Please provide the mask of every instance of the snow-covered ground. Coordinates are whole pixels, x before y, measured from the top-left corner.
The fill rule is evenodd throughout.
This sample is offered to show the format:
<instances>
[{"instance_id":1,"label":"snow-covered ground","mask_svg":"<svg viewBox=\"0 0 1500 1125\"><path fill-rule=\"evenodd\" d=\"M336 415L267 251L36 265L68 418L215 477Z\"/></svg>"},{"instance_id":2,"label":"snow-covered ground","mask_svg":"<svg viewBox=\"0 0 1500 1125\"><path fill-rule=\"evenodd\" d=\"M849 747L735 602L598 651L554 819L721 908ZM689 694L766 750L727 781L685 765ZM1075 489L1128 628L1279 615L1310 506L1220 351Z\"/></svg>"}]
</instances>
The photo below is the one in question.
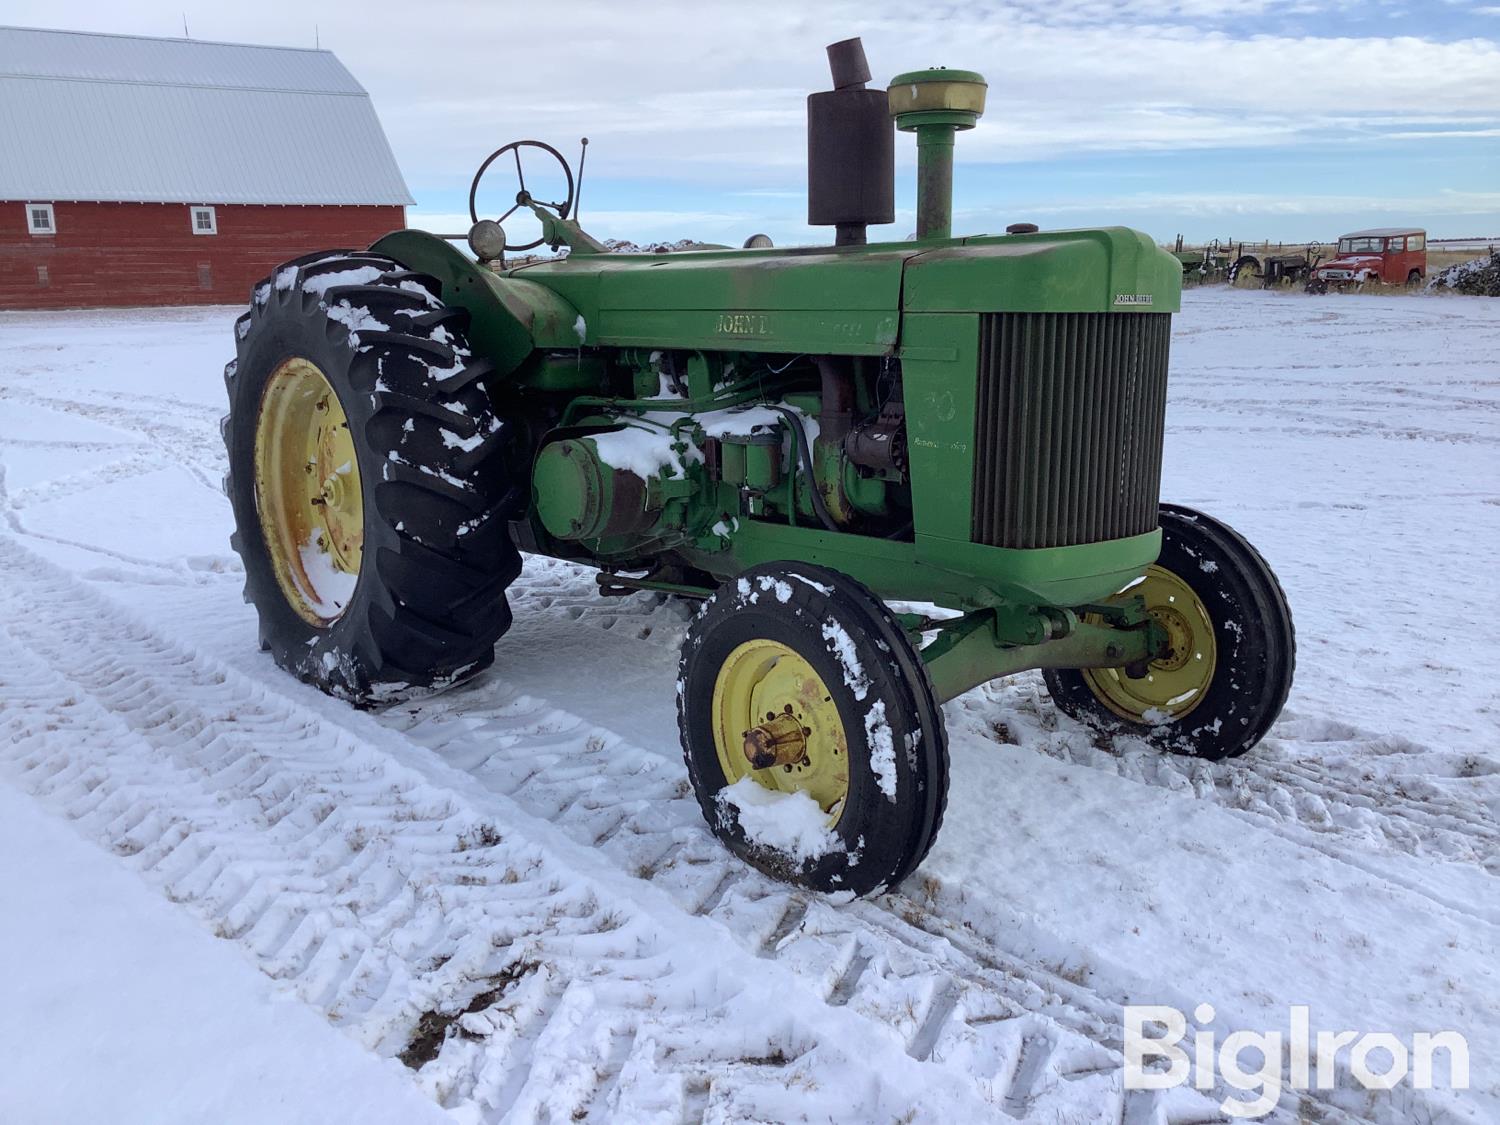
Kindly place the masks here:
<instances>
[{"instance_id":1,"label":"snow-covered ground","mask_svg":"<svg viewBox=\"0 0 1500 1125\"><path fill-rule=\"evenodd\" d=\"M1299 672L1286 712L1261 748L1225 766L1165 758L1127 740L1103 745L1054 711L1034 674L977 690L946 709L955 769L947 821L931 858L898 894L841 908L766 881L718 849L689 797L675 732L673 676L688 609L655 596L600 600L586 570L533 558L512 593L517 617L491 672L457 692L376 715L355 713L282 676L260 651L227 537L220 374L236 309L0 315L0 1037L0 1121L421 1120L445 1107L459 1120L1205 1122L1230 1090L1124 1091L1120 1062L1123 1004L1213 1005L1212 1031L1287 1029L1290 1005L1310 1005L1313 1029L1464 1033L1471 1051L1471 1090L1364 1092L1341 1059L1337 1089L1284 1095L1274 1117L1335 1123L1500 1120L1500 603L1500 302L1464 298L1330 297L1191 291L1176 325L1164 495L1225 517L1259 546L1283 579L1298 623Z\"/></svg>"}]
</instances>

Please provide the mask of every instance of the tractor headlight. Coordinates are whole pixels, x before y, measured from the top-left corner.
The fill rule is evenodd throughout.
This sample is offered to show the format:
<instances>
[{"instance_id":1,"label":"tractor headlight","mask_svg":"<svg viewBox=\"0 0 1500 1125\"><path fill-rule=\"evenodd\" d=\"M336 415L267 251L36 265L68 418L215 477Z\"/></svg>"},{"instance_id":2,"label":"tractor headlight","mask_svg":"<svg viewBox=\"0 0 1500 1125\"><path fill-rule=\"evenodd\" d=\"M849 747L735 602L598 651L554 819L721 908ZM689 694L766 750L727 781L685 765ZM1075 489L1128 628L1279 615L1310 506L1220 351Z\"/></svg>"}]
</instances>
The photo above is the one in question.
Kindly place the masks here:
<instances>
[{"instance_id":1,"label":"tractor headlight","mask_svg":"<svg viewBox=\"0 0 1500 1125\"><path fill-rule=\"evenodd\" d=\"M467 238L470 247L480 261L493 261L502 259L506 243L506 237L502 226L494 220L482 219L475 223L469 231Z\"/></svg>"}]
</instances>

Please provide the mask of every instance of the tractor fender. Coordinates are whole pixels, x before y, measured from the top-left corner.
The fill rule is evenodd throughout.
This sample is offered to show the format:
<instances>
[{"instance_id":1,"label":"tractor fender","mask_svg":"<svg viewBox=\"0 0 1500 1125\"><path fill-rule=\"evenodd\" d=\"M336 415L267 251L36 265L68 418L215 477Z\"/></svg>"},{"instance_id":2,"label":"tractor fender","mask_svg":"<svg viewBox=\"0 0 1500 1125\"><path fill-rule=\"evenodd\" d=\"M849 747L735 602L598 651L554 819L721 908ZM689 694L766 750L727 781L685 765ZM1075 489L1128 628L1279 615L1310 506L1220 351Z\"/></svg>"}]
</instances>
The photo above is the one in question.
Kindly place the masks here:
<instances>
[{"instance_id":1,"label":"tractor fender","mask_svg":"<svg viewBox=\"0 0 1500 1125\"><path fill-rule=\"evenodd\" d=\"M496 375L504 377L515 371L535 349L579 348L583 341L583 322L576 307L550 289L535 282L498 275L461 252L446 240L420 230L399 230L383 236L370 247L371 251L390 257L412 271L431 276L440 283L443 303L470 312L468 335L477 352L490 360Z\"/></svg>"}]
</instances>

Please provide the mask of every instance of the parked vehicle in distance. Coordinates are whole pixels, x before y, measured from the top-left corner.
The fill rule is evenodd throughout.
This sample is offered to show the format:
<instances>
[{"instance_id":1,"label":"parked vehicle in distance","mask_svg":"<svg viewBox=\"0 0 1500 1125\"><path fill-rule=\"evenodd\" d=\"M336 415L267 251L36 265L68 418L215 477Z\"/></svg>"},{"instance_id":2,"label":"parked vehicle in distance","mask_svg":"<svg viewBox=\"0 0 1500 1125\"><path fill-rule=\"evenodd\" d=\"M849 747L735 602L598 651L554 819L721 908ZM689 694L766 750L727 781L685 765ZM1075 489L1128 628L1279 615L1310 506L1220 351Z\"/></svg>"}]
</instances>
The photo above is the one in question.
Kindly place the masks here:
<instances>
[{"instance_id":1,"label":"parked vehicle in distance","mask_svg":"<svg viewBox=\"0 0 1500 1125\"><path fill-rule=\"evenodd\" d=\"M1334 257L1313 270L1307 286L1308 293L1325 293L1332 286L1344 291L1381 285L1415 287L1427 276L1427 240L1425 230L1414 228L1380 228L1354 232L1339 237Z\"/></svg>"},{"instance_id":2,"label":"parked vehicle in distance","mask_svg":"<svg viewBox=\"0 0 1500 1125\"><path fill-rule=\"evenodd\" d=\"M1221 243L1219 239L1214 239L1200 249L1185 248L1183 236L1178 234L1172 254L1182 264L1182 283L1184 287L1202 284L1219 283L1226 281L1232 256L1229 243Z\"/></svg>"},{"instance_id":3,"label":"parked vehicle in distance","mask_svg":"<svg viewBox=\"0 0 1500 1125\"><path fill-rule=\"evenodd\" d=\"M1229 283L1236 288L1261 288L1290 287L1300 282L1310 281L1322 258L1322 246L1318 243L1310 243L1302 251L1286 252L1269 253L1269 248L1260 255L1244 252L1243 244L1228 274Z\"/></svg>"}]
</instances>

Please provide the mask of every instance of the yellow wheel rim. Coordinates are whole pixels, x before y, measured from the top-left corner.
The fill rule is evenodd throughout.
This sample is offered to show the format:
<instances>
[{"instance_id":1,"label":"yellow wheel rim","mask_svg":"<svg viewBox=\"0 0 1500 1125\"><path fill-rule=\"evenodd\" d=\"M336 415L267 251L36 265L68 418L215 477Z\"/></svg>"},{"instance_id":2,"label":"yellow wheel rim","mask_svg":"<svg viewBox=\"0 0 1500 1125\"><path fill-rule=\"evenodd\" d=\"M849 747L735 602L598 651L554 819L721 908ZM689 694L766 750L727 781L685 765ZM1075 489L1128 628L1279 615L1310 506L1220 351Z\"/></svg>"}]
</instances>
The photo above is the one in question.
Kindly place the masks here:
<instances>
[{"instance_id":1,"label":"yellow wheel rim","mask_svg":"<svg viewBox=\"0 0 1500 1125\"><path fill-rule=\"evenodd\" d=\"M1186 582L1165 568L1153 564L1142 579L1125 589L1120 596L1144 595L1147 611L1166 631L1170 642L1167 654L1149 664L1144 678L1132 679L1120 668L1082 669L1083 678L1098 699L1119 716L1134 723L1156 723L1181 720L1202 702L1212 681L1218 661L1213 623L1203 602Z\"/></svg>"},{"instance_id":2,"label":"yellow wheel rim","mask_svg":"<svg viewBox=\"0 0 1500 1125\"><path fill-rule=\"evenodd\" d=\"M338 619L352 600L363 557L363 503L360 472L346 413L323 372L309 360L297 356L282 363L271 375L262 394L257 421L254 454L257 512L277 581L289 605L309 624L322 629Z\"/></svg>"},{"instance_id":3,"label":"yellow wheel rim","mask_svg":"<svg viewBox=\"0 0 1500 1125\"><path fill-rule=\"evenodd\" d=\"M712 707L713 731L718 761L729 784L749 776L768 790L806 793L830 816L829 827L837 824L847 801L849 782L848 745L843 722L824 681L805 659L789 647L771 639L757 639L740 644L725 660L715 680ZM756 768L746 753L747 740L767 748L773 741L778 760L766 768Z\"/></svg>"}]
</instances>

